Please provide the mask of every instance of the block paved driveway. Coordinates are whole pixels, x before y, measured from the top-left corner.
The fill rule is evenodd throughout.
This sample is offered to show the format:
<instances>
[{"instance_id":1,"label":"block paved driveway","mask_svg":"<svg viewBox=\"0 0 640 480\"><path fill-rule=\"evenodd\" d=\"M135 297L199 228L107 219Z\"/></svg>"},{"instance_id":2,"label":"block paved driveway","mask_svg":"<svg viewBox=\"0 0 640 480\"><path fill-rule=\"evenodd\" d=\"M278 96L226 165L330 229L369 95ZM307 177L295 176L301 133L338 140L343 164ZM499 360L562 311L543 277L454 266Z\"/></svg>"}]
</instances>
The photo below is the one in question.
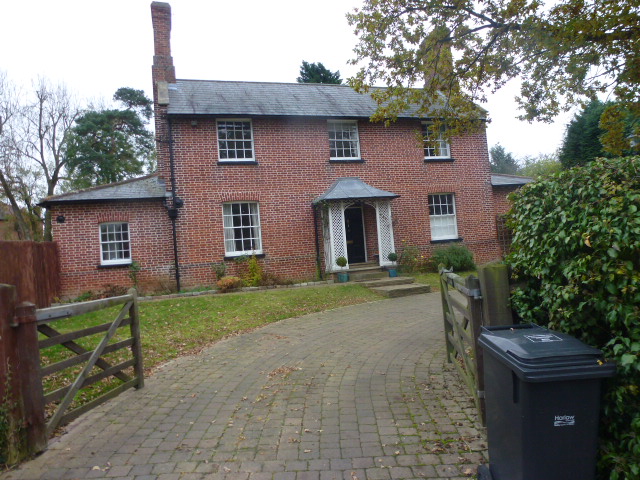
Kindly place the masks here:
<instances>
[{"instance_id":1,"label":"block paved driveway","mask_svg":"<svg viewBox=\"0 0 640 480\"><path fill-rule=\"evenodd\" d=\"M14 471L1 474L0 479L79 479L192 480L209 479L330 480L470 478L486 454L486 443L481 434L473 404L451 365L446 364L439 293L431 293L352 306L284 321L219 342L198 355L172 361L147 380L144 390L131 390L73 422L65 434L51 443L48 451Z\"/></svg>"}]
</instances>

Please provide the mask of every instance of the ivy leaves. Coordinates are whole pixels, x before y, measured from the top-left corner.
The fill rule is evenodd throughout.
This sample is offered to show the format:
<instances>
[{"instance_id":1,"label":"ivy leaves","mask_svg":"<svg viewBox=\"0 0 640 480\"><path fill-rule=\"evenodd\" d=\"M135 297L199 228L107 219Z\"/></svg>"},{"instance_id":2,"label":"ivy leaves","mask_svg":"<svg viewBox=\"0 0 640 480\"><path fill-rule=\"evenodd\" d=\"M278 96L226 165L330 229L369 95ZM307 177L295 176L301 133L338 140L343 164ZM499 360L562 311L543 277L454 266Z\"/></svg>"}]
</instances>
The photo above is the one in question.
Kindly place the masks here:
<instances>
[{"instance_id":1,"label":"ivy leaves","mask_svg":"<svg viewBox=\"0 0 640 480\"><path fill-rule=\"evenodd\" d=\"M585 166L564 171L550 179L529 184L514 196L509 223L514 232L513 250L507 260L525 286L514 293L512 301L522 318L569 333L604 351L606 356L617 363L618 373L608 388L604 404L605 417L602 431L603 454L600 464L601 478L619 479L634 478L634 472L640 469L640 336L640 157L627 157L609 160L599 159Z\"/></svg>"}]
</instances>

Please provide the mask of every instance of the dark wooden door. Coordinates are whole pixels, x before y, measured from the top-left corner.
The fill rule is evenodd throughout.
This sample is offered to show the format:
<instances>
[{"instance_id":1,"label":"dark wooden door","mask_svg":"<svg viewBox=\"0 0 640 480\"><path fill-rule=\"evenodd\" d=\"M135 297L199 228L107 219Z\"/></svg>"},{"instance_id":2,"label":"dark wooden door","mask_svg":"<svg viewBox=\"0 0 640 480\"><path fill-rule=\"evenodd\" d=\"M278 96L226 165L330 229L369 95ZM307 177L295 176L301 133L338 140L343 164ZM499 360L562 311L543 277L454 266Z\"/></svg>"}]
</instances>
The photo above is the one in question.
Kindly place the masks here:
<instances>
[{"instance_id":1,"label":"dark wooden door","mask_svg":"<svg viewBox=\"0 0 640 480\"><path fill-rule=\"evenodd\" d=\"M366 260L365 245L365 234L364 230L362 208L360 207L350 207L345 210L345 223L347 250L349 264L365 262Z\"/></svg>"}]
</instances>

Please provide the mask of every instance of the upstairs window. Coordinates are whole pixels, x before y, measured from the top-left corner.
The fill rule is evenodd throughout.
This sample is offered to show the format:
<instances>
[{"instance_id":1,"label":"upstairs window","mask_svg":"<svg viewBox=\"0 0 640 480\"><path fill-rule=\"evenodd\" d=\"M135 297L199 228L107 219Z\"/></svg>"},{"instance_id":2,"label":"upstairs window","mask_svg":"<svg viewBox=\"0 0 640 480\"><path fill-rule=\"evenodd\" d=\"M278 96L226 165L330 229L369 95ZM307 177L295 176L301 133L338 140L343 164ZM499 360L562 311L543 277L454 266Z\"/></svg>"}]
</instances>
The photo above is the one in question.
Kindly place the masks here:
<instances>
[{"instance_id":1,"label":"upstairs window","mask_svg":"<svg viewBox=\"0 0 640 480\"><path fill-rule=\"evenodd\" d=\"M112 223L105 223L100 225L101 265L119 265L131 263L131 255L129 231L129 227L128 223Z\"/></svg>"},{"instance_id":2,"label":"upstairs window","mask_svg":"<svg viewBox=\"0 0 640 480\"><path fill-rule=\"evenodd\" d=\"M422 122L422 133L424 141L424 154L425 160L440 159L450 159L450 147L448 142L444 138L444 132L446 131L446 127L443 123L438 126L431 122Z\"/></svg>"},{"instance_id":3,"label":"upstairs window","mask_svg":"<svg viewBox=\"0 0 640 480\"><path fill-rule=\"evenodd\" d=\"M456 214L454 198L454 194L449 193L443 194L435 194L429 195L429 208L431 232L431 236L432 240L449 240L458 238Z\"/></svg>"},{"instance_id":4,"label":"upstairs window","mask_svg":"<svg viewBox=\"0 0 640 480\"><path fill-rule=\"evenodd\" d=\"M226 256L238 256L248 254L262 254L259 206L257 202L235 202L223 204L223 213L225 250Z\"/></svg>"},{"instance_id":5,"label":"upstairs window","mask_svg":"<svg viewBox=\"0 0 640 480\"><path fill-rule=\"evenodd\" d=\"M330 149L330 158L333 160L351 160L360 159L359 139L357 125L357 121L329 121L328 126Z\"/></svg>"},{"instance_id":6,"label":"upstairs window","mask_svg":"<svg viewBox=\"0 0 640 480\"><path fill-rule=\"evenodd\" d=\"M218 120L217 125L218 143L219 159L222 161L254 161L254 153L253 142L252 125L250 120Z\"/></svg>"}]
</instances>

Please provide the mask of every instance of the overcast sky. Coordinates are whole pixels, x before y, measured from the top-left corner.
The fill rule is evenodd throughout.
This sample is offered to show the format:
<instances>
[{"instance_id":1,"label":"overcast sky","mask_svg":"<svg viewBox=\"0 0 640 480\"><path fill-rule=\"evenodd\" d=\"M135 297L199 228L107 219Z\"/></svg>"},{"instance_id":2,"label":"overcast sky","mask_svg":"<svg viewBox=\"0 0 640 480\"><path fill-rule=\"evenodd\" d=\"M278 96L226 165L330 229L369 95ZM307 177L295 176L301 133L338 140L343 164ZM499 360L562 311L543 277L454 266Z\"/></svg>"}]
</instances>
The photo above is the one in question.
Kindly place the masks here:
<instances>
[{"instance_id":1,"label":"overcast sky","mask_svg":"<svg viewBox=\"0 0 640 480\"><path fill-rule=\"evenodd\" d=\"M332 71L339 70L343 79L355 74L356 68L347 64L357 40L345 18L346 13L361 5L361 0L325 0L319 2L304 0L244 0L240 3L205 0L172 0L172 52L177 77L187 79L295 82L302 61L321 62ZM109 99L118 88L125 86L145 90L151 98L151 70L153 43L149 0L14 0L4 2L0 14L0 29L4 43L0 49L0 66L14 82L28 87L32 79L41 76L66 83L81 99ZM565 115L552 125L517 121L514 97L517 89L509 86L484 105L492 119L488 132L489 145L501 144L518 157L554 152L559 147L569 115Z\"/></svg>"}]
</instances>

